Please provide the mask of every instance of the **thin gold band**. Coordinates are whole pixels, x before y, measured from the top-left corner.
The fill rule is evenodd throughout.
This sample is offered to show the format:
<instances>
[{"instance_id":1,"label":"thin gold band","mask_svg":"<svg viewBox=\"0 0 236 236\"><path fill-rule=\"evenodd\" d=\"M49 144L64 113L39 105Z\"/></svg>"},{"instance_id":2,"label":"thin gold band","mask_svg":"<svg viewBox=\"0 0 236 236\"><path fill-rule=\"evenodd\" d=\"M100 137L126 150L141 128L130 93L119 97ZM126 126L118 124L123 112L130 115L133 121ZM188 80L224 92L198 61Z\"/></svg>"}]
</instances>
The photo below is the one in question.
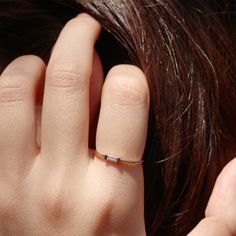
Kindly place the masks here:
<instances>
[{"instance_id":1,"label":"thin gold band","mask_svg":"<svg viewBox=\"0 0 236 236\"><path fill-rule=\"evenodd\" d=\"M104 155L95 150L94 151L94 156L101 159L108 161L114 164L130 166L136 166L140 165L144 162L143 160L139 161L136 162L123 160L119 158L112 155Z\"/></svg>"}]
</instances>

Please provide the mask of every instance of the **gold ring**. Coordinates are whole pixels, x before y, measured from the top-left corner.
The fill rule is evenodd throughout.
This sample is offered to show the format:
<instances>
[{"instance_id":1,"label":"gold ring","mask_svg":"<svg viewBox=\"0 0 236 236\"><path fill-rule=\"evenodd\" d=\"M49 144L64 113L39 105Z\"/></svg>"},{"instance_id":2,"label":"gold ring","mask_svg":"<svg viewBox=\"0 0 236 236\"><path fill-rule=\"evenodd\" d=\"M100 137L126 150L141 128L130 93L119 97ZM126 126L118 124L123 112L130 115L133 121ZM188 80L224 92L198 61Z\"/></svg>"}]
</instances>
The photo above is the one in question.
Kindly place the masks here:
<instances>
[{"instance_id":1,"label":"gold ring","mask_svg":"<svg viewBox=\"0 0 236 236\"><path fill-rule=\"evenodd\" d=\"M116 157L112 155L104 155L95 150L94 151L94 156L100 159L102 159L110 162L114 164L130 166L135 166L140 165L144 162L143 160L135 162L136 161L127 161L122 159L118 157Z\"/></svg>"}]
</instances>

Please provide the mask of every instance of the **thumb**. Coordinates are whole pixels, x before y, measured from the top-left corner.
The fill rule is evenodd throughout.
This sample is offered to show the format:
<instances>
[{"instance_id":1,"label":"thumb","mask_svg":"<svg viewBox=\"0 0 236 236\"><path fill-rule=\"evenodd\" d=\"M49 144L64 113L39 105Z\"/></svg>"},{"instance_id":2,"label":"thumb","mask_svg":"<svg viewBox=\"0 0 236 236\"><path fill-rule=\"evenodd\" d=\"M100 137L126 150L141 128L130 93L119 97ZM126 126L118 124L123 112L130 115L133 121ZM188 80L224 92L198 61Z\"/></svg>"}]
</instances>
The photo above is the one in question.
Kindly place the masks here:
<instances>
[{"instance_id":1,"label":"thumb","mask_svg":"<svg viewBox=\"0 0 236 236\"><path fill-rule=\"evenodd\" d=\"M228 163L218 177L207 207L205 212L206 218L201 221L198 225L189 235L194 236L206 235L213 236L225 236L236 235L236 158L229 163Z\"/></svg>"}]
</instances>

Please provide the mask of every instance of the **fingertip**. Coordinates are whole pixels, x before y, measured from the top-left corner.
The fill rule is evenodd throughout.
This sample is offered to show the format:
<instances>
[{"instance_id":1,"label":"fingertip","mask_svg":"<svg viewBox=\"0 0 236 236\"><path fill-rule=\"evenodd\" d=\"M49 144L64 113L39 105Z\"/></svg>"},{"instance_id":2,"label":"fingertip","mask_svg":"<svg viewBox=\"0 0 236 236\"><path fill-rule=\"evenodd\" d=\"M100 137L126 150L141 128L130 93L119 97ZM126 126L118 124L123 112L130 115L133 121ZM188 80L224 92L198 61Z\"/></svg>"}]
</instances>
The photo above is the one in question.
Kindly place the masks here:
<instances>
[{"instance_id":1,"label":"fingertip","mask_svg":"<svg viewBox=\"0 0 236 236\"><path fill-rule=\"evenodd\" d=\"M102 27L100 23L92 16L89 14L85 12L83 12L79 14L73 19L78 20L79 20L79 22L87 24L90 24L93 28L95 30L96 34L95 33L96 39L97 39L101 32Z\"/></svg>"},{"instance_id":2,"label":"fingertip","mask_svg":"<svg viewBox=\"0 0 236 236\"><path fill-rule=\"evenodd\" d=\"M111 68L109 72L108 73L107 77L112 77L114 75L125 75L127 76L134 77L140 80L140 83L143 83L145 87L146 85L148 90L148 88L147 79L145 73L138 67L134 65L128 64L120 64Z\"/></svg>"},{"instance_id":3,"label":"fingertip","mask_svg":"<svg viewBox=\"0 0 236 236\"><path fill-rule=\"evenodd\" d=\"M18 57L11 62L5 69L2 73L2 75L15 73L32 74L32 73L35 74L36 72L40 73L45 72L46 68L46 65L42 58L39 57L35 55L25 55Z\"/></svg>"},{"instance_id":4,"label":"fingertip","mask_svg":"<svg viewBox=\"0 0 236 236\"><path fill-rule=\"evenodd\" d=\"M106 90L108 90L107 94L111 96L111 100L116 103L119 102L127 104L125 105L131 104L132 106L136 104L137 105L144 105L148 107L149 101L150 99L149 88L146 77L144 73L141 69L134 65L124 64L120 64L122 65L117 65L112 68L109 72L105 84Z\"/></svg>"}]
</instances>

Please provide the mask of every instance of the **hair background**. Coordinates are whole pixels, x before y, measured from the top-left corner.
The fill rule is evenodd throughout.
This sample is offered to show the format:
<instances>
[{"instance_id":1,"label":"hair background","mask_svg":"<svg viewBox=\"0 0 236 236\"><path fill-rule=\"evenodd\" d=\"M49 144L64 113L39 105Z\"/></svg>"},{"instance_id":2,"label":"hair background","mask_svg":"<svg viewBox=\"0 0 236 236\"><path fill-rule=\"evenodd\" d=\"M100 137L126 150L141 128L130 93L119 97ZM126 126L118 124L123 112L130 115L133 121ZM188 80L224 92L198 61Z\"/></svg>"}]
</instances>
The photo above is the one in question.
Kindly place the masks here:
<instances>
[{"instance_id":1,"label":"hair background","mask_svg":"<svg viewBox=\"0 0 236 236\"><path fill-rule=\"evenodd\" d=\"M193 1L179 0L118 0L114 1L104 0L49 0L45 1L35 0L0 0L0 64L1 70L13 59L24 54L36 54L47 60L51 49L65 23L80 12L85 11L94 16L102 25L104 30L96 45L106 73L113 65L124 63L131 63L140 67L146 74L149 83L151 95L151 105L148 137L144 157L147 163L144 167L145 183L145 216L147 235L183 235L189 232L203 216L206 205L216 178L223 167L235 155L236 127L236 90L235 67L235 25L236 3L232 0L197 0Z\"/></svg>"}]
</instances>

